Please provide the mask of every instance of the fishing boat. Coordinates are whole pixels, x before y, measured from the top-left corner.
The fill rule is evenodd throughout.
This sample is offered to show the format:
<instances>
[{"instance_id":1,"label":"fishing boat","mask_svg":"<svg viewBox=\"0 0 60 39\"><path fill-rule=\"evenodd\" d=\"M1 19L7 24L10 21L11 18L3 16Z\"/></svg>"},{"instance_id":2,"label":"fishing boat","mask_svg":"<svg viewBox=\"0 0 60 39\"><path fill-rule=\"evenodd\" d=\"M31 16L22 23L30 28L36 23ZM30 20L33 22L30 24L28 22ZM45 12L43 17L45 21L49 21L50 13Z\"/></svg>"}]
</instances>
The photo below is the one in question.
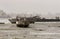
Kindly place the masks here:
<instances>
[{"instance_id":1,"label":"fishing boat","mask_svg":"<svg viewBox=\"0 0 60 39\"><path fill-rule=\"evenodd\" d=\"M30 23L25 17L21 17L23 18L17 18L16 23L17 27L28 27Z\"/></svg>"}]
</instances>

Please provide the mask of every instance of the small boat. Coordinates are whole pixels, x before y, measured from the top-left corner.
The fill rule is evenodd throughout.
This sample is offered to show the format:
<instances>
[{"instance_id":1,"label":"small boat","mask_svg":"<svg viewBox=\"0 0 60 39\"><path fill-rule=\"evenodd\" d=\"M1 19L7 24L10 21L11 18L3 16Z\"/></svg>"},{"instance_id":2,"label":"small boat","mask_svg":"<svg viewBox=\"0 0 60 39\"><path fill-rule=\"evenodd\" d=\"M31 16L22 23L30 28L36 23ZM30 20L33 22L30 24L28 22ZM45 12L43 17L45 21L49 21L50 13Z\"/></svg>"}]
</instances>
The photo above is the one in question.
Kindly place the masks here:
<instances>
[{"instance_id":1,"label":"small boat","mask_svg":"<svg viewBox=\"0 0 60 39\"><path fill-rule=\"evenodd\" d=\"M16 18L12 18L8 20L13 24L16 24Z\"/></svg>"},{"instance_id":2,"label":"small boat","mask_svg":"<svg viewBox=\"0 0 60 39\"><path fill-rule=\"evenodd\" d=\"M16 23L17 27L28 27L30 23L25 17L21 17L23 18L17 18L17 19Z\"/></svg>"}]
</instances>

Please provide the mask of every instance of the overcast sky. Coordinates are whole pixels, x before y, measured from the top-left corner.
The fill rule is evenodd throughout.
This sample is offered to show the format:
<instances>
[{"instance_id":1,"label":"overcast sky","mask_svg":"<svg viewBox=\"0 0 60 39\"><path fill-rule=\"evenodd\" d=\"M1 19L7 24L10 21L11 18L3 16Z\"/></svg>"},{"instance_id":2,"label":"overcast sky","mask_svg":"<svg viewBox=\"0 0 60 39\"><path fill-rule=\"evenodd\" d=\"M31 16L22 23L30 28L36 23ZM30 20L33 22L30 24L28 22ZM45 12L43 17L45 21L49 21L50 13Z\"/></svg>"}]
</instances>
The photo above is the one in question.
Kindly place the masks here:
<instances>
[{"instance_id":1,"label":"overcast sky","mask_svg":"<svg viewBox=\"0 0 60 39\"><path fill-rule=\"evenodd\" d=\"M60 0L0 0L0 9L3 10L8 13L8 12L11 13L17 13L26 12L24 13L29 12L31 13L32 12L38 13L41 13L45 15L46 14L51 14L49 13L55 14L59 14L60 12Z\"/></svg>"}]
</instances>

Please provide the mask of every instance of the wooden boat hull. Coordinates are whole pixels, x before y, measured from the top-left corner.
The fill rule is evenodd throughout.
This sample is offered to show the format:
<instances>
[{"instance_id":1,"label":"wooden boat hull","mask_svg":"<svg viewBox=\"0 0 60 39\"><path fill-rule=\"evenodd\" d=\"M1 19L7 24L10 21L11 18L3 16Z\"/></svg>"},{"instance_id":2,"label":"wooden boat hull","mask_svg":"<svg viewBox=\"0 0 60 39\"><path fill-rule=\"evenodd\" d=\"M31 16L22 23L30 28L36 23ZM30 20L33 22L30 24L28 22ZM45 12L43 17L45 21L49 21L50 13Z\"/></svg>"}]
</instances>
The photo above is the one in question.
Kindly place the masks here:
<instances>
[{"instance_id":1,"label":"wooden boat hull","mask_svg":"<svg viewBox=\"0 0 60 39\"><path fill-rule=\"evenodd\" d=\"M21 24L17 24L17 27L28 27L29 25L30 24L25 25Z\"/></svg>"}]
</instances>

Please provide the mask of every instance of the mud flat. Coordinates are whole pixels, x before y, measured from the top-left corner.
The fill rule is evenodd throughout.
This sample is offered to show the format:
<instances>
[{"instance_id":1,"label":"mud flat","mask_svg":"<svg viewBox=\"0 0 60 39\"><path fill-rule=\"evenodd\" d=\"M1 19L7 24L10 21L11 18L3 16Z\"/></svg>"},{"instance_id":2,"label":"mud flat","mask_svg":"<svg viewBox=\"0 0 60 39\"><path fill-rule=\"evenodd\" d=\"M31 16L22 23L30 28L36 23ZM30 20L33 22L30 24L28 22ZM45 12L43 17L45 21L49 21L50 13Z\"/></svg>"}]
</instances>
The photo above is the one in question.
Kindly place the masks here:
<instances>
[{"instance_id":1,"label":"mud flat","mask_svg":"<svg viewBox=\"0 0 60 39\"><path fill-rule=\"evenodd\" d=\"M41 23L30 24L28 28L24 28L20 27L21 28L17 27L16 28L16 24L0 24L0 39L60 39L60 29L59 25L60 27L60 22L52 22L54 23L48 22L49 23L45 22L47 23L43 22L39 22Z\"/></svg>"}]
</instances>

